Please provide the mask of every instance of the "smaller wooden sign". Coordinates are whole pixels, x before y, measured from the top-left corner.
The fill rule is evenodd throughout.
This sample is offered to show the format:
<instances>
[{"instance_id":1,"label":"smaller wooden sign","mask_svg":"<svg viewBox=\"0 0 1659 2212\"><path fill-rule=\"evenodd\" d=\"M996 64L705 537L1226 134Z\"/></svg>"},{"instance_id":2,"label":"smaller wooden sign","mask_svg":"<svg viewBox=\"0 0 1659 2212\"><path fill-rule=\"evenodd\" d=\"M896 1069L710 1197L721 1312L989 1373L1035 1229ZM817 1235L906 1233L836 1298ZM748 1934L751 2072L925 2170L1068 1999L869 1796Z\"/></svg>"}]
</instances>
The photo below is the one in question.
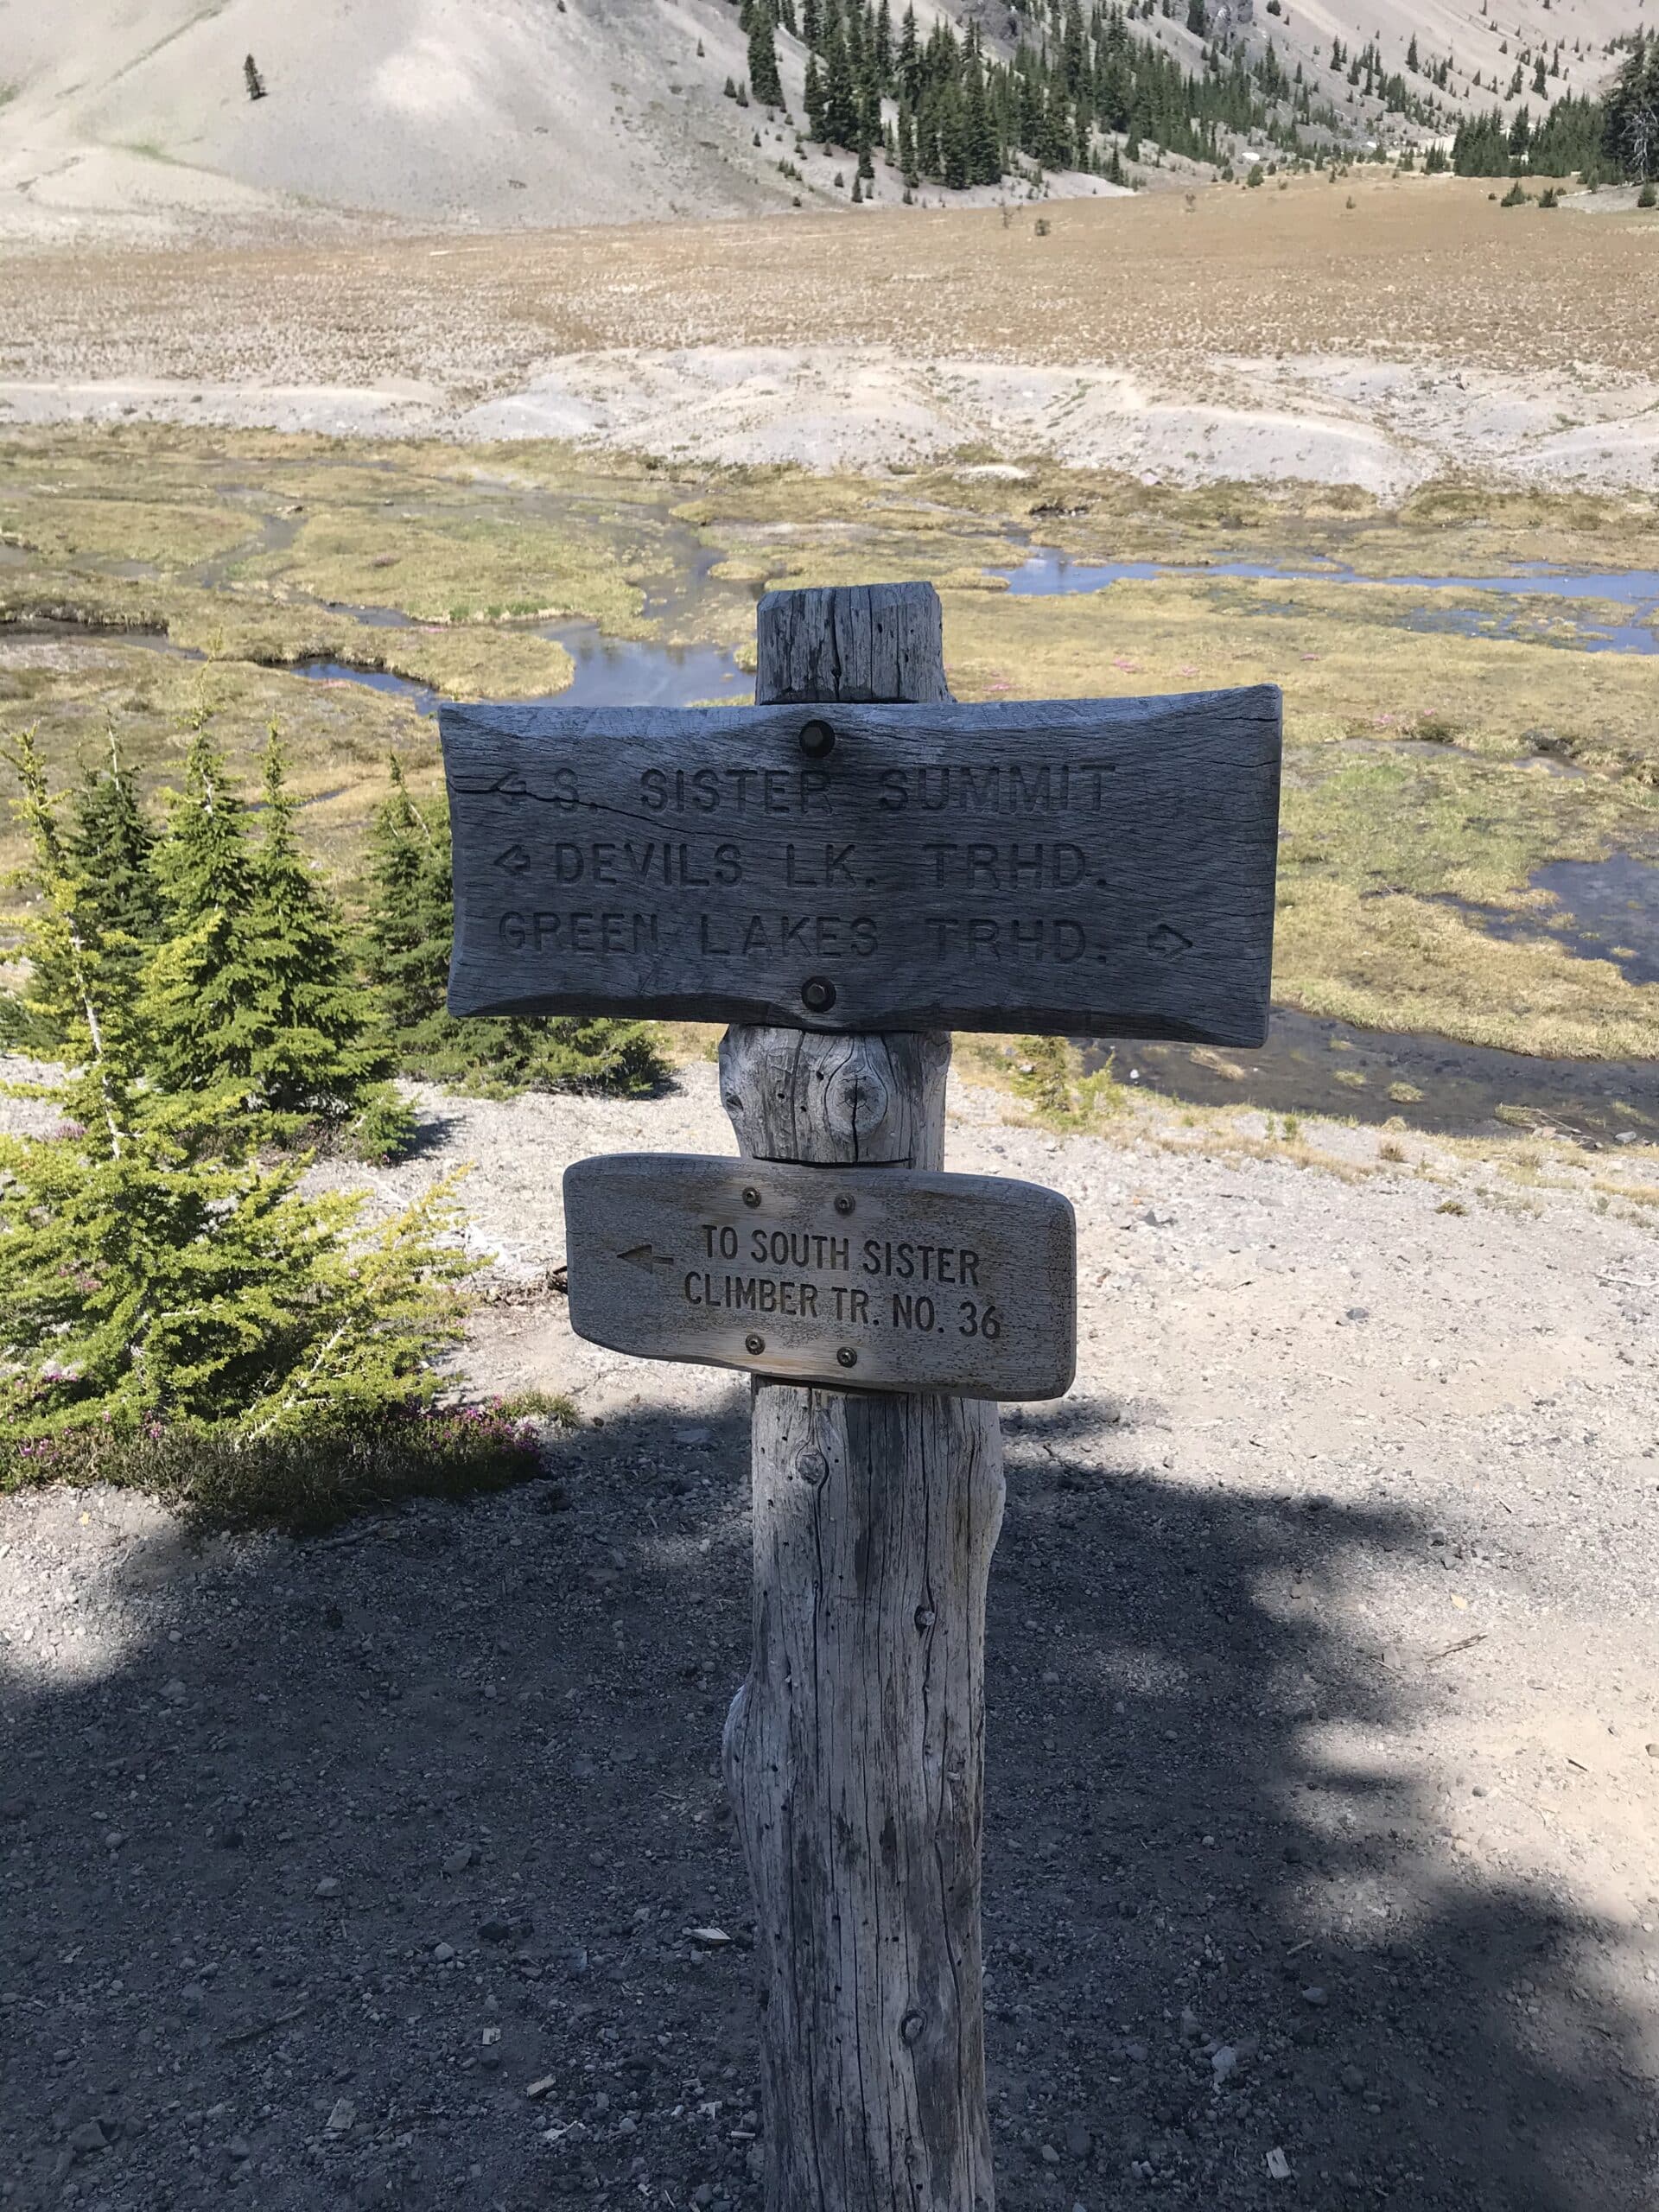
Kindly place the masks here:
<instances>
[{"instance_id":1,"label":"smaller wooden sign","mask_svg":"<svg viewBox=\"0 0 1659 2212\"><path fill-rule=\"evenodd\" d=\"M1052 1399L1069 1389L1075 1369L1075 1217L1061 1194L1019 1180L892 1168L850 1169L676 1154L617 1154L576 1162L563 1177L571 1325L582 1338L638 1356L745 1369L775 1378L874 1390L943 1392L990 1400Z\"/></svg>"}]
</instances>

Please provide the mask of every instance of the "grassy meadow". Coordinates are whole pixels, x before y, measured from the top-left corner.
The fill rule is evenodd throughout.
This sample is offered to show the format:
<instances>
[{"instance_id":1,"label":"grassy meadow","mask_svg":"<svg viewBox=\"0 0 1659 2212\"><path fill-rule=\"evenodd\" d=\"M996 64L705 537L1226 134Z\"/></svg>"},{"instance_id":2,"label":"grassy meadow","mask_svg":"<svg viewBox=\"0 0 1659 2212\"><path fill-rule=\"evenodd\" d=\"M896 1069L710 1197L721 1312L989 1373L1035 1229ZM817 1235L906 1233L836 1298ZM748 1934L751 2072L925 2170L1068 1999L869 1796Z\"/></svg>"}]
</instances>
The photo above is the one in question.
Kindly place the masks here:
<instances>
[{"instance_id":1,"label":"grassy meadow","mask_svg":"<svg viewBox=\"0 0 1659 2212\"><path fill-rule=\"evenodd\" d=\"M284 731L308 840L348 896L393 748L420 789L439 781L435 724L405 697L295 673L296 663L324 659L406 677L450 696L556 695L572 680L572 654L547 628L586 622L610 639L721 645L752 666L754 598L765 586L929 577L941 588L952 687L965 701L1188 690L1270 680L1286 693L1287 753L1276 995L1284 1003L1358 1024L1552 1056L1619 1058L1659 1055L1659 989L1564 946L1529 874L1547 861L1659 852L1659 665L1650 658L1583 650L1573 624L1629 618L1629 609L1437 592L1435 628L1411 628L1421 596L1386 586L1193 575L1118 582L1103 593L1042 598L1010 594L1002 573L1041 545L1076 560L1342 565L1369 575L1490 575L1529 560L1590 570L1659 567L1659 502L1650 496L1502 495L1440 483L1389 509L1352 490L1156 487L1040 462L1016 471L965 460L879 479L753 468L690 476L644 464L590 461L556 446L465 447L131 426L13 434L0 454L0 729L33 725L60 781L102 754L111 725L152 790L175 772L186 717L205 699L228 751L249 772L270 721Z\"/></svg>"}]
</instances>

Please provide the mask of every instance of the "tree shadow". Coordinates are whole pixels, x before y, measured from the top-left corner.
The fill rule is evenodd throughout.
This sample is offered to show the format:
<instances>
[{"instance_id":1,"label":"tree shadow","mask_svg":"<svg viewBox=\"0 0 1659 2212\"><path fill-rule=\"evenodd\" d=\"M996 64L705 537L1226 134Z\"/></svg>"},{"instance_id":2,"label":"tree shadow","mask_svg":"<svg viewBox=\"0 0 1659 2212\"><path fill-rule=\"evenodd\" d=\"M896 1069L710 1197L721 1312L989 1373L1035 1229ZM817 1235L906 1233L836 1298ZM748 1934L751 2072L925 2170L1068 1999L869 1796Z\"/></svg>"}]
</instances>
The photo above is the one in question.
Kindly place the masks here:
<instances>
[{"instance_id":1,"label":"tree shadow","mask_svg":"<svg viewBox=\"0 0 1659 2212\"><path fill-rule=\"evenodd\" d=\"M186 1537L149 1508L104 1492L9 1501L3 1574L38 1560L4 1620L0 1833L5 2037L0 2149L7 2212L49 2204L327 2206L759 2205L750 1911L719 1774L719 1730L747 1651L747 1395L734 1383L711 1414L646 1408L570 1439L550 1479L468 1504L422 1500L316 1539ZM1323 1630L1309 1592L1424 1540L1412 1519L1171 1479L1157 1468L1156 1408L1074 1402L1008 1420L1010 1508L991 1583L986 1903L991 2090L1004 2207L1394 2203L1417 2212L1637 2212L1651 2143L1631 2018L1573 1998L1610 1935L1541 1889L1459 1871L1417 1775L1397 1753L1332 1765L1318 1744L1400 1730L1436 1692Z\"/></svg>"}]
</instances>

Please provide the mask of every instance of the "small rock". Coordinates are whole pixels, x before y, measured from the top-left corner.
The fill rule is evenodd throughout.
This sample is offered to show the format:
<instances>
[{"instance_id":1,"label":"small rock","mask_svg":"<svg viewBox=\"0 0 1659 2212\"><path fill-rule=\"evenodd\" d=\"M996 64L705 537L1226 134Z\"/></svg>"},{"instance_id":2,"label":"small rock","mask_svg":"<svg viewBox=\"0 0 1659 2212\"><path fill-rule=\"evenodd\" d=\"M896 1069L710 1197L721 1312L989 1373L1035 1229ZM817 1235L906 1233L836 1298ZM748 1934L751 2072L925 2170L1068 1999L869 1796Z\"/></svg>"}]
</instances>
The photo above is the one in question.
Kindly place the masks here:
<instances>
[{"instance_id":1,"label":"small rock","mask_svg":"<svg viewBox=\"0 0 1659 2212\"><path fill-rule=\"evenodd\" d=\"M729 1944L733 1939L727 1932L716 1926L693 1927L686 1931L690 1940L701 1947L708 1948L721 1948Z\"/></svg>"},{"instance_id":2,"label":"small rock","mask_svg":"<svg viewBox=\"0 0 1659 2212\"><path fill-rule=\"evenodd\" d=\"M95 2118L81 2123L70 2132L67 2139L69 2150L76 2155L88 2155L105 2151L108 2146L108 2139L101 2125Z\"/></svg>"},{"instance_id":3,"label":"small rock","mask_svg":"<svg viewBox=\"0 0 1659 2212\"><path fill-rule=\"evenodd\" d=\"M1187 2040L1195 2038L1199 2035L1201 2024L1196 2013L1189 2007L1184 2007L1180 2015L1179 2025L1181 2036Z\"/></svg>"},{"instance_id":4,"label":"small rock","mask_svg":"<svg viewBox=\"0 0 1659 2212\"><path fill-rule=\"evenodd\" d=\"M1659 1742L1649 1742L1645 1747L1646 1754L1650 1758L1659 1759Z\"/></svg>"},{"instance_id":5,"label":"small rock","mask_svg":"<svg viewBox=\"0 0 1659 2212\"><path fill-rule=\"evenodd\" d=\"M121 1849L127 1840L124 1833L117 1829L111 1829L105 1834L104 1841L107 1848L113 1851Z\"/></svg>"},{"instance_id":6,"label":"small rock","mask_svg":"<svg viewBox=\"0 0 1659 2212\"><path fill-rule=\"evenodd\" d=\"M1130 2063L1139 2065L1147 2063L1149 2056L1149 2047L1145 2042L1137 2040L1126 2041L1123 2046L1123 2056Z\"/></svg>"},{"instance_id":7,"label":"small rock","mask_svg":"<svg viewBox=\"0 0 1659 2212\"><path fill-rule=\"evenodd\" d=\"M1056 2146L1049 2143L1044 2143L1040 2149L1040 2156L1044 2164L1057 2165L1060 2161L1060 2154Z\"/></svg>"},{"instance_id":8,"label":"small rock","mask_svg":"<svg viewBox=\"0 0 1659 2212\"><path fill-rule=\"evenodd\" d=\"M1286 2180L1291 2177L1291 2167L1287 2155L1281 2147L1274 2146L1267 2153L1266 2166L1268 2176L1274 2180Z\"/></svg>"},{"instance_id":9,"label":"small rock","mask_svg":"<svg viewBox=\"0 0 1659 2212\"><path fill-rule=\"evenodd\" d=\"M1089 2158L1093 2147L1093 2139L1088 2127L1078 2121L1072 2121L1065 2131L1065 2147L1068 2155L1076 2161Z\"/></svg>"},{"instance_id":10,"label":"small rock","mask_svg":"<svg viewBox=\"0 0 1659 2212\"><path fill-rule=\"evenodd\" d=\"M1300 1993L1305 2003L1315 2008L1325 2007L1329 2001L1327 1992L1322 1986L1310 1986L1303 1988Z\"/></svg>"},{"instance_id":11,"label":"small rock","mask_svg":"<svg viewBox=\"0 0 1659 2212\"><path fill-rule=\"evenodd\" d=\"M1239 2054L1236 2046L1222 2045L1212 2053L1211 2059L1211 2069L1218 2083L1225 2080L1236 2069L1239 2061Z\"/></svg>"},{"instance_id":12,"label":"small rock","mask_svg":"<svg viewBox=\"0 0 1659 2212\"><path fill-rule=\"evenodd\" d=\"M1363 1322L1370 1318L1370 1309L1361 1306L1354 1306L1346 1309L1346 1319L1351 1322Z\"/></svg>"},{"instance_id":13,"label":"small rock","mask_svg":"<svg viewBox=\"0 0 1659 2212\"><path fill-rule=\"evenodd\" d=\"M314 1896L319 1898L327 1898L339 1896L341 1885L337 1878L325 1877L318 1880L314 1890Z\"/></svg>"},{"instance_id":14,"label":"small rock","mask_svg":"<svg viewBox=\"0 0 1659 2212\"><path fill-rule=\"evenodd\" d=\"M456 1955L455 1948L448 1942L441 1941L434 1946L431 1955L435 1962L442 1964L453 1961Z\"/></svg>"},{"instance_id":15,"label":"small rock","mask_svg":"<svg viewBox=\"0 0 1659 2212\"><path fill-rule=\"evenodd\" d=\"M706 1442L710 1433L707 1426L692 1426L677 1429L673 1433L673 1442L682 1446L692 1446ZM694 2199L694 2201L709 2201Z\"/></svg>"},{"instance_id":16,"label":"small rock","mask_svg":"<svg viewBox=\"0 0 1659 2212\"><path fill-rule=\"evenodd\" d=\"M493 1943L504 1943L509 1940L512 1933L511 1924L504 1920L491 1918L480 1923L478 1932L482 1941Z\"/></svg>"},{"instance_id":17,"label":"small rock","mask_svg":"<svg viewBox=\"0 0 1659 2212\"><path fill-rule=\"evenodd\" d=\"M1339 2077L1343 2088L1351 2094L1357 2095L1363 2092L1365 2087L1365 2075L1357 2065L1351 2063L1343 2068Z\"/></svg>"},{"instance_id":18,"label":"small rock","mask_svg":"<svg viewBox=\"0 0 1659 2212\"><path fill-rule=\"evenodd\" d=\"M245 1840L244 1831L232 1825L220 1830L216 1840L220 1848L230 1850L241 1849Z\"/></svg>"},{"instance_id":19,"label":"small rock","mask_svg":"<svg viewBox=\"0 0 1659 2212\"><path fill-rule=\"evenodd\" d=\"M556 2085L556 2076L550 2075L538 2079L527 2086L524 2094L528 2099L534 2101L542 2098Z\"/></svg>"},{"instance_id":20,"label":"small rock","mask_svg":"<svg viewBox=\"0 0 1659 2212\"><path fill-rule=\"evenodd\" d=\"M442 1861L442 1872L448 1875L456 1875L466 1871L473 1862L474 1852L471 1845L465 1845L448 1853Z\"/></svg>"},{"instance_id":21,"label":"small rock","mask_svg":"<svg viewBox=\"0 0 1659 2212\"><path fill-rule=\"evenodd\" d=\"M230 2158L238 2163L245 2162L252 2157L252 2150L245 2139L238 2135L232 2138L226 2146Z\"/></svg>"},{"instance_id":22,"label":"small rock","mask_svg":"<svg viewBox=\"0 0 1659 2212\"><path fill-rule=\"evenodd\" d=\"M163 1686L162 1694L168 1701L176 1704L184 1701L188 1696L188 1685L181 1679L176 1677L168 1680Z\"/></svg>"},{"instance_id":23,"label":"small rock","mask_svg":"<svg viewBox=\"0 0 1659 2212\"><path fill-rule=\"evenodd\" d=\"M356 2111L353 2101L342 2097L336 2101L329 2113L325 2125L327 2133L337 2135L348 2133L355 2123Z\"/></svg>"}]
</instances>

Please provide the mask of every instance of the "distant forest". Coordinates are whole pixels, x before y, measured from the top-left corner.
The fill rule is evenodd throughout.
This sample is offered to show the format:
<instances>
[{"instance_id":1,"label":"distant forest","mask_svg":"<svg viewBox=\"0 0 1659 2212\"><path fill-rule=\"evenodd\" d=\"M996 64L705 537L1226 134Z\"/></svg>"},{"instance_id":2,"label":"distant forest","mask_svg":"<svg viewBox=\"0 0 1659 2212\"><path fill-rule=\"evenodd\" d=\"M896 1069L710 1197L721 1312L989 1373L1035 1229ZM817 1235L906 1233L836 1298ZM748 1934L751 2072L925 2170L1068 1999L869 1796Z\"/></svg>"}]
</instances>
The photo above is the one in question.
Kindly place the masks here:
<instances>
[{"instance_id":1,"label":"distant forest","mask_svg":"<svg viewBox=\"0 0 1659 2212\"><path fill-rule=\"evenodd\" d=\"M1524 104L1509 121L1500 107L1459 126L1453 143L1451 166L1461 175L1495 177L1518 175L1525 172L1552 177L1580 173L1587 181L1616 177L1639 182L1659 180L1659 35L1637 34L1612 89L1602 101L1569 96L1556 102L1535 127Z\"/></svg>"},{"instance_id":2,"label":"distant forest","mask_svg":"<svg viewBox=\"0 0 1659 2212\"><path fill-rule=\"evenodd\" d=\"M1258 131L1288 152L1304 151L1297 124L1344 129L1334 108L1316 105L1300 69L1287 73L1271 44L1254 61L1208 48L1204 70L1197 74L1131 31L1122 6L1095 4L1086 16L1079 0L1026 0L1023 32L1010 61L986 54L976 25L959 33L942 21L923 36L910 7L895 31L888 0L742 0L749 36L750 86L759 99L781 105L774 31L780 22L808 47L804 106L811 137L856 157L858 182L874 179L873 153L883 148L911 190L925 181L957 189L1000 181L1020 159L1039 169L1076 168L1121 178L1122 158L1139 159L1141 142L1204 162L1225 162L1224 135ZM1192 0L1188 22L1202 34L1203 0ZM882 96L897 105L896 123L883 122Z\"/></svg>"}]
</instances>

